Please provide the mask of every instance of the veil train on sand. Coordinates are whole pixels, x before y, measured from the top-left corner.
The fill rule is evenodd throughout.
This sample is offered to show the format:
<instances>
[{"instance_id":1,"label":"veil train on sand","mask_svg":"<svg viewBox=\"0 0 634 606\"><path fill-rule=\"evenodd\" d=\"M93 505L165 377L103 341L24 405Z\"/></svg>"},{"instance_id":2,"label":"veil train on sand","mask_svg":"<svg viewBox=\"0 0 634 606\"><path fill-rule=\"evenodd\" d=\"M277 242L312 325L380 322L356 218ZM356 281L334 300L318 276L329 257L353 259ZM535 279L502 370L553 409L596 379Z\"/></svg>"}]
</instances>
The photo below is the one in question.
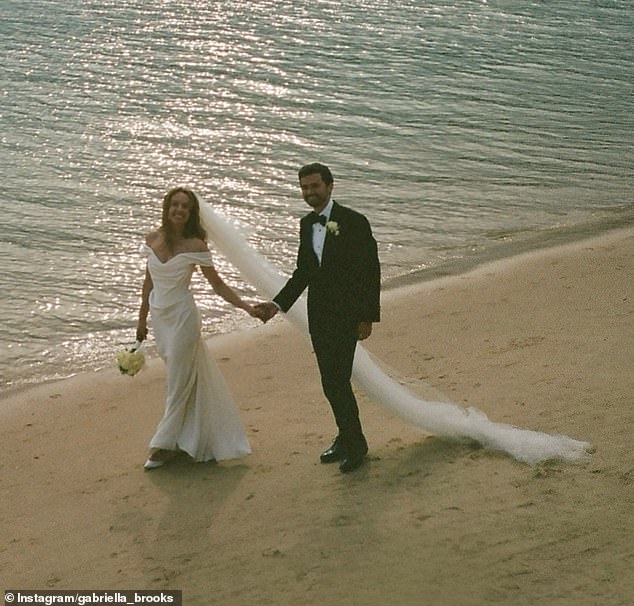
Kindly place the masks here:
<instances>
[{"instance_id":1,"label":"veil train on sand","mask_svg":"<svg viewBox=\"0 0 634 606\"><path fill-rule=\"evenodd\" d=\"M353 369L353 380L373 401L398 415L409 423L429 433L456 440L473 439L486 448L504 451L519 461L530 464L553 459L572 461L581 459L588 455L590 444L562 435L553 435L490 421L485 414L474 408L463 408L451 402L426 400L417 396L387 374L359 343L356 351ZM202 223L210 239L221 253L238 269L245 281L255 287L259 294L269 300L277 294L287 280L270 263L249 245L234 226L212 208L210 204L200 200L200 207ZM308 337L308 324L305 306L300 304L293 306L285 316Z\"/></svg>"}]
</instances>

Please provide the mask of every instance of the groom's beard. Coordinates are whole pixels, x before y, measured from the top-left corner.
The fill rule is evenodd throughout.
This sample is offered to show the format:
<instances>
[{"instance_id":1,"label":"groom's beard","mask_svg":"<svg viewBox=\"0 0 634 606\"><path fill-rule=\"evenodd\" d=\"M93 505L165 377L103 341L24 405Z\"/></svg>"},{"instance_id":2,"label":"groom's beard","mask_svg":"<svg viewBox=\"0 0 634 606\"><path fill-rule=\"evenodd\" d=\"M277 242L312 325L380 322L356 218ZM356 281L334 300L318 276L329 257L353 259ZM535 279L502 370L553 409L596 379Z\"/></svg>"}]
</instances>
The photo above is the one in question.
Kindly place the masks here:
<instances>
[{"instance_id":1,"label":"groom's beard","mask_svg":"<svg viewBox=\"0 0 634 606\"><path fill-rule=\"evenodd\" d=\"M322 207L326 205L328 199L322 199L322 197L317 194L309 194L304 197L305 202L314 209Z\"/></svg>"}]
</instances>

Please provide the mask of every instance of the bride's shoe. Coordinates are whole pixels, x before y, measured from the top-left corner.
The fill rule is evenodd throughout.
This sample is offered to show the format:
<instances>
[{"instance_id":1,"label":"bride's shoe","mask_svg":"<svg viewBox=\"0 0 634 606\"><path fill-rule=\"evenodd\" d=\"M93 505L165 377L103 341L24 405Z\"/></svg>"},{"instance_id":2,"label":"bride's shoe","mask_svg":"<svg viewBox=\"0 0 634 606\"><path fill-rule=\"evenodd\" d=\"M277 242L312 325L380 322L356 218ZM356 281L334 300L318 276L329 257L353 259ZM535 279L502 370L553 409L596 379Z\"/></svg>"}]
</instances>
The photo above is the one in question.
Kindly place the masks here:
<instances>
[{"instance_id":1,"label":"bride's shoe","mask_svg":"<svg viewBox=\"0 0 634 606\"><path fill-rule=\"evenodd\" d=\"M157 468L162 466L177 454L172 451L163 449L157 449L151 453L149 457L146 461L144 465L144 469L149 470Z\"/></svg>"}]
</instances>

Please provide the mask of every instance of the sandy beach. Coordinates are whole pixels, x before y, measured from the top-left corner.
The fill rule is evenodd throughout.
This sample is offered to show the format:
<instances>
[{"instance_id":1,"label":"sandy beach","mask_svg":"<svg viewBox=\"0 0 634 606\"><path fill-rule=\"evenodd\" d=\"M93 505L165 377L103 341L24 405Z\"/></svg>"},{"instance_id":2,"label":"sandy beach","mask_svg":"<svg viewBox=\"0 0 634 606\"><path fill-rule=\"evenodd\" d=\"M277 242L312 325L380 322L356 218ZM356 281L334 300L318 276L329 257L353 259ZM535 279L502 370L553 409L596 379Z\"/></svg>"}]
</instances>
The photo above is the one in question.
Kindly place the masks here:
<instances>
[{"instance_id":1,"label":"sandy beach","mask_svg":"<svg viewBox=\"0 0 634 606\"><path fill-rule=\"evenodd\" d=\"M154 360L134 379L108 370L37 387L1 398L3 511L0 535L0 577L4 589L182 589L185 606L318 605L535 605L615 606L634 603L634 460L632 456L634 327L634 228L489 264L468 273L387 291L383 297L383 318L365 347L404 376L425 382L456 403L481 409L491 420L589 441L594 448L590 459L576 463L522 464L505 454L431 436L412 427L357 392L370 451L368 463L354 474L341 475L336 467L319 464L319 454L335 433L307 339L282 319L243 333L211 339L210 345L232 389L248 432L254 454L240 461L196 465L182 457L159 471L144 472L145 449L163 409L164 378L162 361Z\"/></svg>"}]
</instances>

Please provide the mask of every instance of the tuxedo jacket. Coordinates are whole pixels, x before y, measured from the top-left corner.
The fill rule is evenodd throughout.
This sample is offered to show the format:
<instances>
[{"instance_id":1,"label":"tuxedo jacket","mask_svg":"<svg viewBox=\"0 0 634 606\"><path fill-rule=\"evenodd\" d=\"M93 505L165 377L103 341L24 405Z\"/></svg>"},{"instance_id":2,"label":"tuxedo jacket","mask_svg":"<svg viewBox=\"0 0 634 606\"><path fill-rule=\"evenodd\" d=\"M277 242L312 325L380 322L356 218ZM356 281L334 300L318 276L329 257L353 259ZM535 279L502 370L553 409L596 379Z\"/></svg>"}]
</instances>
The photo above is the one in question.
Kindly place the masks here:
<instances>
[{"instance_id":1,"label":"tuxedo jacket","mask_svg":"<svg viewBox=\"0 0 634 606\"><path fill-rule=\"evenodd\" d=\"M355 330L359 322L378 322L380 318L380 268L376 244L369 222L362 214L334 202L329 221L336 224L336 232L327 229L322 256L321 266L313 249L311 212L300 220L300 240L296 268L286 284L273 300L286 312L308 286L308 316L310 333L348 328Z\"/></svg>"}]
</instances>

